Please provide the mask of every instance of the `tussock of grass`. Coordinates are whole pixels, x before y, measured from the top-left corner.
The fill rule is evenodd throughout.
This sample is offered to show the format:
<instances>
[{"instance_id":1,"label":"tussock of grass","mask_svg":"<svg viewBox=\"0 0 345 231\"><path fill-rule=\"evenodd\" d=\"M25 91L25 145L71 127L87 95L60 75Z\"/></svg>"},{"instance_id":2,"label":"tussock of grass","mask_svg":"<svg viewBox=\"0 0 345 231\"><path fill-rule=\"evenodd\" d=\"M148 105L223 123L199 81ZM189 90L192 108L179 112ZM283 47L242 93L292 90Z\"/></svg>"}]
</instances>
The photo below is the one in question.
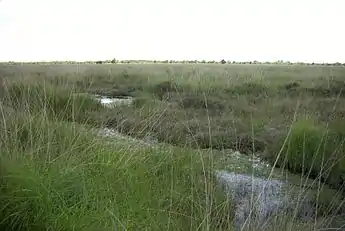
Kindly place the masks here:
<instances>
[{"instance_id":1,"label":"tussock of grass","mask_svg":"<svg viewBox=\"0 0 345 231\"><path fill-rule=\"evenodd\" d=\"M286 138L288 139L287 143L284 147L280 156L278 155L280 147L282 147L283 141L276 143L276 149L271 151L275 153L274 160L278 157L278 166L284 167L295 173L299 173L307 177L314 178L319 178L337 189L343 190L344 186L344 175L345 171L344 166L344 160L345 154L344 143L345 139L344 135L334 130L329 129L324 125L316 123L316 121L312 119L305 119L294 122L290 135Z\"/></svg>"}]
</instances>

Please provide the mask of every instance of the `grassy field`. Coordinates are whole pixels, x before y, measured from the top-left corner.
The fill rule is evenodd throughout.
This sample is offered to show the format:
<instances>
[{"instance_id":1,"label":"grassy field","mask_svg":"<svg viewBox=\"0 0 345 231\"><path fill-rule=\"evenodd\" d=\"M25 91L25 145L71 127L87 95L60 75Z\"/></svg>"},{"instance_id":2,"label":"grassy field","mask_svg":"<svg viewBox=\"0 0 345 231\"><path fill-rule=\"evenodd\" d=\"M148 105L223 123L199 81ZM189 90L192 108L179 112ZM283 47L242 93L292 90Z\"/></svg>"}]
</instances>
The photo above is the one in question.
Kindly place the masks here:
<instances>
[{"instance_id":1,"label":"grassy field","mask_svg":"<svg viewBox=\"0 0 345 231\"><path fill-rule=\"evenodd\" d=\"M218 187L211 172L216 168L252 173L244 164L229 158L224 160L224 151L232 149L250 156L254 153L275 166L297 176L314 179L319 189L324 185L342 195L345 178L344 146L345 130L345 68L338 66L256 65L129 64L99 65L26 64L17 65L1 64L0 75L5 83L0 91L1 97L0 147L1 157L0 227L4 230L114 230L114 228L129 230L228 230L232 225L232 205ZM115 128L124 134L139 138L149 136L163 143L153 147L138 147L137 143L109 142L94 135L90 130L102 127ZM114 97L131 96L135 98L134 105L107 109L93 99L79 93L101 94ZM297 223L272 225L271 230L308 229ZM327 202L332 195L328 195L317 201L324 214L335 206Z\"/></svg>"}]
</instances>

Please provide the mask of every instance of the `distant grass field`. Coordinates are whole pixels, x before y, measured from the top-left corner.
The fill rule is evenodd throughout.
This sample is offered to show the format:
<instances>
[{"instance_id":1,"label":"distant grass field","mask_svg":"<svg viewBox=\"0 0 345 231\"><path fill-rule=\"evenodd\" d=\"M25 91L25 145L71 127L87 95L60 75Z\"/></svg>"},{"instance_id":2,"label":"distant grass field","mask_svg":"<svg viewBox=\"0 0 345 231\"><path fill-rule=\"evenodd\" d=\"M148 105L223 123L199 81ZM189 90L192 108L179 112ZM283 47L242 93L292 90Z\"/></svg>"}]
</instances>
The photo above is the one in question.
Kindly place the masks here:
<instances>
[{"instance_id":1,"label":"distant grass field","mask_svg":"<svg viewBox=\"0 0 345 231\"><path fill-rule=\"evenodd\" d=\"M230 159L228 164L217 156L222 151L229 149L237 150L250 156L253 152L271 163L292 173L318 180L341 193L345 179L344 147L345 129L345 68L338 66L259 65L181 64L122 64L106 65L84 64L30 64L16 65L0 64L0 75L6 84L1 91L1 138L1 194L0 227L9 230L112 230L116 227L131 230L145 229L154 230L228 230L232 225L231 204L215 185L210 170L237 164ZM105 126L115 128L124 134L139 138L150 136L162 142L176 146L164 146L160 149L137 148L135 144L127 145L120 143L110 144L104 140L96 138L84 130ZM131 96L135 98L133 107L117 107L113 109L105 109L96 101L80 93L96 93L115 97L122 96ZM329 211L329 206L321 211Z\"/></svg>"}]
</instances>

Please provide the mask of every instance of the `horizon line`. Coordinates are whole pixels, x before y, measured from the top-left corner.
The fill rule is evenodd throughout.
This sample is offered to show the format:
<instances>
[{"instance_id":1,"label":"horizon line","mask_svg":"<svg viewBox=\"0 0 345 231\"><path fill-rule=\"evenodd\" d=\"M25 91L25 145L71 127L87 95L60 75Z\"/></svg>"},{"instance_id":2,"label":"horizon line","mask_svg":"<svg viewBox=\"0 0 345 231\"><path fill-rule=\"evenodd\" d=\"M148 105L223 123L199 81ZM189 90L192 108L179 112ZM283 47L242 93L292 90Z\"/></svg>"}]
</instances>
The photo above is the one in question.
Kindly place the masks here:
<instances>
[{"instance_id":1,"label":"horizon line","mask_svg":"<svg viewBox=\"0 0 345 231\"><path fill-rule=\"evenodd\" d=\"M269 61L247 60L247 61L225 60L227 59L213 60L215 59L210 60L202 59L203 60L193 59L176 60L172 59L117 59L96 59L79 61L77 60L49 60L15 61L11 60L5 61L0 61L0 63L21 63L25 64L25 63L29 64L42 63L96 63L101 64L112 63L110 64L136 63L140 62L142 63L146 62L147 63L157 63L170 64L187 63L194 64L192 63L205 64L211 64L215 63L220 64L275 64L330 64L345 65L345 62L335 61L337 62L318 62L296 61L283 60Z\"/></svg>"}]
</instances>

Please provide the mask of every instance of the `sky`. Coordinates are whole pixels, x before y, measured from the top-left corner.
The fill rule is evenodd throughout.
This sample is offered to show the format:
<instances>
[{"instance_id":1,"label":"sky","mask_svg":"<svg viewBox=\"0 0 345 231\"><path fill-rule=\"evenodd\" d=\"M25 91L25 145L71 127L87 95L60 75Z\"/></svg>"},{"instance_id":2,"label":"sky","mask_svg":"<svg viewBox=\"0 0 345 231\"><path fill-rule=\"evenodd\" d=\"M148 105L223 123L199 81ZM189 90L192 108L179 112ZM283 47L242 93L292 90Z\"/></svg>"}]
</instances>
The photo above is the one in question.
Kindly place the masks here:
<instances>
[{"instance_id":1,"label":"sky","mask_svg":"<svg viewBox=\"0 0 345 231\"><path fill-rule=\"evenodd\" d=\"M345 34L343 30L345 23L345 0L202 0L57 0L0 0L0 61L13 61L90 60L120 59L181 60L218 60L222 59L240 61L254 60L263 61L273 61L280 60L310 62L345 62Z\"/></svg>"}]
</instances>

